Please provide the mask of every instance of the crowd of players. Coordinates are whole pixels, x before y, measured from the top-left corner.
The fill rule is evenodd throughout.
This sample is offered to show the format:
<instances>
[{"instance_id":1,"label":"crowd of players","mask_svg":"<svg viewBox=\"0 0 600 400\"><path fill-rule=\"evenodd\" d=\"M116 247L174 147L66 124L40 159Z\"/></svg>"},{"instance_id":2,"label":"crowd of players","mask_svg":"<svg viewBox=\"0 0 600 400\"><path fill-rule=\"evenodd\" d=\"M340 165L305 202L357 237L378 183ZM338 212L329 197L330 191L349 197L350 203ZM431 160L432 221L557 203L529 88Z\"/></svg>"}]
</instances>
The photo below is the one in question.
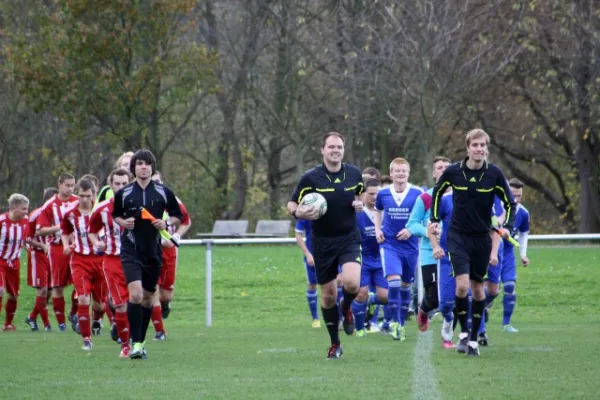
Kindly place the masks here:
<instances>
[{"instance_id":1,"label":"crowd of players","mask_svg":"<svg viewBox=\"0 0 600 400\"><path fill-rule=\"evenodd\" d=\"M405 341L407 336L405 325L411 314L411 308L418 309L416 319L419 331L428 331L430 318L439 312L442 316L441 343L444 349L457 348L458 352L479 355L479 348L475 345L487 346L489 340L486 330L489 309L499 293L499 283L504 287L502 330L509 333L519 332L511 323L516 301L515 289L517 272L514 246L518 245L522 266L528 266L527 241L529 229L529 211L520 204L524 185L519 179L512 178L505 187L510 187L510 194L501 199L496 195L488 223L492 244L491 252L487 252L485 263L489 265L475 296L469 291L469 304L483 305L484 311L471 337L462 328L458 342L454 342L454 331L460 318L456 310L456 304L462 285L455 277L448 248L448 234L453 208L453 189L466 194L471 188L445 183L434 200L432 188L418 187L410 183L410 164L405 158L394 158L389 167L389 175L383 175L374 167L365 168L362 173L364 189L359 196L364 203L364 208L356 214L356 223L361 236L361 258L360 288L349 309L351 313L342 309L344 298L341 260L339 267L337 304L340 329L359 338L365 338L368 332L379 332L391 335L394 340ZM298 218L296 225L296 241L303 253L307 279L306 295L314 329L321 327L318 312L317 284L321 284L313 255L313 220ZM325 136L321 149L325 163L316 169L330 170L336 163L329 155L343 156L343 137L336 133ZM484 157L481 176L471 177L469 181L481 180L487 167L487 144L490 138L479 129L474 136L483 146L479 149L472 149L471 139L467 139L467 159L480 152ZM435 157L433 161L433 180L437 183L451 163L447 157ZM421 274L425 294L420 304L416 304L416 273ZM517 204L508 231L502 229L508 208L505 203ZM341 353L341 347L330 331L333 341L327 358L337 358ZM294 214L296 216L295 204L301 205L301 197L296 194L303 185L302 180L292 198ZM328 153L327 144L336 140L342 145L334 153ZM471 314L480 314L469 305L468 329L473 329ZM315 190L327 195L330 189L320 189L313 184L307 192ZM464 170L464 160L454 165L456 171ZM431 214L434 202L438 202L435 221ZM471 285L478 285L478 280L471 270ZM441 221L442 230L436 229L437 221ZM348 169L347 164L342 164L341 170ZM383 307L383 319L378 317ZM331 181L324 184L335 187ZM335 206L329 203L328 210ZM327 310L323 307L324 319Z\"/></svg>"},{"instance_id":2,"label":"crowd of players","mask_svg":"<svg viewBox=\"0 0 600 400\"><path fill-rule=\"evenodd\" d=\"M11 195L8 200L9 211L0 215L0 312L2 308L2 299L6 297L5 316L1 331L12 331L16 329L14 322L20 288L20 254L23 247L27 250L27 284L36 290L35 305L24 321L30 330L39 331L38 315L42 322L44 332L53 331L48 310L50 302L60 332L67 331L67 320L72 329L81 336L83 350L92 351L92 336L100 335L103 330L102 321L105 313L111 324L111 338L121 345L120 358L130 357L131 348L128 309L130 279L126 279L121 263L122 233L125 229L113 219L114 195L133 181L136 168L132 163L133 152L127 152L120 157L109 175L105 187L99 188L99 180L92 175L84 175L77 180L69 173L62 173L58 179L58 188L46 188L43 195L44 203L32 211L27 197L17 193ZM152 300L151 320L156 331L154 341L165 341L166 335L163 320L169 316L175 283L177 259L177 249L171 240L162 240L162 267ZM183 217L179 226L165 224L175 243L190 229L191 221L183 203L177 199ZM74 285L71 295L71 308L67 315L65 301L65 288ZM162 185L162 174L152 166L152 182ZM167 220L169 216L165 213L162 219Z\"/></svg>"}]
</instances>

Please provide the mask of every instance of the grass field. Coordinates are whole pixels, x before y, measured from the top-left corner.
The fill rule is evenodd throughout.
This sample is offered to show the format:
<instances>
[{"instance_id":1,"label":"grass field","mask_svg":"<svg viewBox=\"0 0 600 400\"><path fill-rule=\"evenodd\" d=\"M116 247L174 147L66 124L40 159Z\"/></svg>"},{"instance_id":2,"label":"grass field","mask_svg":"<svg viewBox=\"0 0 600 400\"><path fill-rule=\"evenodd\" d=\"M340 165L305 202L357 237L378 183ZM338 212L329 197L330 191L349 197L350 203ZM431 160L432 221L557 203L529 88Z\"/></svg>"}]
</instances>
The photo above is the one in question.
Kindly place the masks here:
<instances>
[{"instance_id":1,"label":"grass field","mask_svg":"<svg viewBox=\"0 0 600 400\"><path fill-rule=\"evenodd\" d=\"M169 338L165 343L149 342L146 362L118 359L119 346L112 342L107 331L94 339L94 350L89 354L81 350L81 339L71 331L64 333L31 332L23 322L32 305L35 293L23 283L16 319L17 332L0 332L0 399L42 398L91 399L117 398L122 399L156 398L191 399L342 399L394 397L424 399L599 399L600 310L600 248L530 248L530 268L519 267L517 308L513 320L520 333L506 334L500 331L501 301L494 305L488 327L490 347L482 349L482 357L473 359L440 348L439 322L434 322L430 332L419 333L413 320L407 323L407 342L395 342L388 336L373 333L365 339L342 336L343 360L325 360L328 338L325 328L312 329L306 301L304 271L299 249L289 246L257 247L216 247L213 253L214 315L212 328L205 328L204 251L198 247L182 247L173 311L166 323Z\"/></svg>"}]
</instances>

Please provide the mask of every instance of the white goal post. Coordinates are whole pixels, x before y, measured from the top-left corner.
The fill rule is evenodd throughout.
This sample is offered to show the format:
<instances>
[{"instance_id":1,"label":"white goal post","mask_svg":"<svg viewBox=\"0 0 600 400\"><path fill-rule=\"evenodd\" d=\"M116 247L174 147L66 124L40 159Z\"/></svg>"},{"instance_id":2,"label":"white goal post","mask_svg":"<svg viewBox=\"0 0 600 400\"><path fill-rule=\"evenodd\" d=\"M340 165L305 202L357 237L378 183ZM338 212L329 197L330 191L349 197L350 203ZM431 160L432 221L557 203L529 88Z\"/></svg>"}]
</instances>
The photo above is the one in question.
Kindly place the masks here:
<instances>
[{"instance_id":1,"label":"white goal post","mask_svg":"<svg viewBox=\"0 0 600 400\"><path fill-rule=\"evenodd\" d=\"M225 245L237 245L256 244L260 245L283 244L291 245L296 243L296 238L252 238L224 239L185 239L180 241L181 245L198 245L206 247L206 277L205 281L206 285L206 327L212 327L212 251L214 246ZM531 235L528 237L529 241L563 241L600 240L600 234L549 234L547 235ZM416 275L419 282L419 301L421 300L423 293L421 273Z\"/></svg>"}]
</instances>

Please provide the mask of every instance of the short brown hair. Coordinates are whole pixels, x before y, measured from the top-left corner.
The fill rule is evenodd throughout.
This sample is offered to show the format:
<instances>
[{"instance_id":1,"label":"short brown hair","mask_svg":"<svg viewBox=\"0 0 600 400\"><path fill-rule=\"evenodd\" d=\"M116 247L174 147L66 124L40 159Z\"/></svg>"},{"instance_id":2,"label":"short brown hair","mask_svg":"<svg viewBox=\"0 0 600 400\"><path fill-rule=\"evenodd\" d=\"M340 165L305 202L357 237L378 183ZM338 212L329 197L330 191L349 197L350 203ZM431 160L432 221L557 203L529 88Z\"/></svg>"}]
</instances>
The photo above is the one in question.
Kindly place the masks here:
<instances>
[{"instance_id":1,"label":"short brown hair","mask_svg":"<svg viewBox=\"0 0 600 400\"><path fill-rule=\"evenodd\" d=\"M21 194L17 193L12 193L8 199L9 208L11 208L11 209L20 205L26 204L29 205L29 201L27 197Z\"/></svg>"},{"instance_id":2,"label":"short brown hair","mask_svg":"<svg viewBox=\"0 0 600 400\"><path fill-rule=\"evenodd\" d=\"M44 189L43 196L43 201L45 202L51 198L53 196L59 193L59 191L57 188L51 187L47 187L49 188Z\"/></svg>"},{"instance_id":3,"label":"short brown hair","mask_svg":"<svg viewBox=\"0 0 600 400\"><path fill-rule=\"evenodd\" d=\"M365 189L369 188L370 187L376 187L380 186L381 183L380 180L376 179L370 179L365 182Z\"/></svg>"},{"instance_id":4,"label":"short brown hair","mask_svg":"<svg viewBox=\"0 0 600 400\"><path fill-rule=\"evenodd\" d=\"M509 186L513 188L519 189L524 187L524 183L518 179L517 178L513 178L509 180Z\"/></svg>"},{"instance_id":5,"label":"short brown hair","mask_svg":"<svg viewBox=\"0 0 600 400\"><path fill-rule=\"evenodd\" d=\"M393 182L392 178L388 175L382 175L380 180L382 185L388 184L392 184Z\"/></svg>"},{"instance_id":6,"label":"short brown hair","mask_svg":"<svg viewBox=\"0 0 600 400\"><path fill-rule=\"evenodd\" d=\"M132 176L130 172L128 170L121 168L120 168L113 170L109 175L108 180L109 184L113 182L113 178L115 175L118 176L126 176L128 177L128 181L131 181Z\"/></svg>"},{"instance_id":7,"label":"short brown hair","mask_svg":"<svg viewBox=\"0 0 600 400\"><path fill-rule=\"evenodd\" d=\"M435 156L433 160L433 164L436 164L438 162L443 161L441 162L451 163L451 160L449 158L442 156Z\"/></svg>"},{"instance_id":8,"label":"short brown hair","mask_svg":"<svg viewBox=\"0 0 600 400\"><path fill-rule=\"evenodd\" d=\"M408 161L405 159L400 157L394 158L390 164L390 173L394 164L405 165L407 165L409 168L410 170L410 165Z\"/></svg>"},{"instance_id":9,"label":"short brown hair","mask_svg":"<svg viewBox=\"0 0 600 400\"><path fill-rule=\"evenodd\" d=\"M92 190L93 194L94 193L96 192L96 188L94 184L91 180L87 179L81 179L77 182L78 192L78 193L84 191Z\"/></svg>"},{"instance_id":10,"label":"short brown hair","mask_svg":"<svg viewBox=\"0 0 600 400\"><path fill-rule=\"evenodd\" d=\"M477 128L468 132L465 139L466 143L467 148L468 147L473 139L485 138L487 144L489 145L490 139L489 135L482 129Z\"/></svg>"},{"instance_id":11,"label":"short brown hair","mask_svg":"<svg viewBox=\"0 0 600 400\"><path fill-rule=\"evenodd\" d=\"M58 182L59 185L63 183L67 180L73 180L76 178L71 174L67 173L63 173L59 175Z\"/></svg>"},{"instance_id":12,"label":"short brown hair","mask_svg":"<svg viewBox=\"0 0 600 400\"><path fill-rule=\"evenodd\" d=\"M96 192L99 186L99 179L95 176L91 174L85 174L79 178L81 179L79 180L90 180L93 184L94 182Z\"/></svg>"},{"instance_id":13,"label":"short brown hair","mask_svg":"<svg viewBox=\"0 0 600 400\"><path fill-rule=\"evenodd\" d=\"M381 174L379 170L377 168L373 167L366 167L362 172L362 176L367 175L372 176L379 180L381 178Z\"/></svg>"},{"instance_id":14,"label":"short brown hair","mask_svg":"<svg viewBox=\"0 0 600 400\"><path fill-rule=\"evenodd\" d=\"M332 132L325 133L322 138L321 148L324 148L327 140L328 138L333 136L341 139L344 145L345 145L345 138L341 133L335 132L332 131Z\"/></svg>"}]
</instances>

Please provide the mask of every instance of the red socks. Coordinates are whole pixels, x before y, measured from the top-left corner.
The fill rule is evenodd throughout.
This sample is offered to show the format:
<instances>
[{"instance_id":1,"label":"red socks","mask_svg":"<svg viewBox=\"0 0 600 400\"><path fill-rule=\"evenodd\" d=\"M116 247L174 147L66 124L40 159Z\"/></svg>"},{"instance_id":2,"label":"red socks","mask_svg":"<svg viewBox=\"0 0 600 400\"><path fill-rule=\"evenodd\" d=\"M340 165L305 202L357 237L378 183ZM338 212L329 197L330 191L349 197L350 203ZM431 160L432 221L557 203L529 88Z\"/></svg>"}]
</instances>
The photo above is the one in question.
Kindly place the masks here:
<instances>
[{"instance_id":1,"label":"red socks","mask_svg":"<svg viewBox=\"0 0 600 400\"><path fill-rule=\"evenodd\" d=\"M78 319L81 336L84 338L88 338L91 337L91 326L89 309L89 305L78 305Z\"/></svg>"},{"instance_id":2,"label":"red socks","mask_svg":"<svg viewBox=\"0 0 600 400\"><path fill-rule=\"evenodd\" d=\"M58 324L65 324L65 317L64 313L65 309L65 302L64 297L57 297L52 299L53 303L53 308Z\"/></svg>"},{"instance_id":3,"label":"red socks","mask_svg":"<svg viewBox=\"0 0 600 400\"><path fill-rule=\"evenodd\" d=\"M118 333L122 345L129 345L130 334L129 327L129 323L127 311L122 313L117 311L114 315Z\"/></svg>"},{"instance_id":4,"label":"red socks","mask_svg":"<svg viewBox=\"0 0 600 400\"><path fill-rule=\"evenodd\" d=\"M114 316L110 307L107 300L107 302L105 302L105 313L111 324L115 322L114 320Z\"/></svg>"},{"instance_id":5,"label":"red socks","mask_svg":"<svg viewBox=\"0 0 600 400\"><path fill-rule=\"evenodd\" d=\"M78 311L78 298L77 294L75 290L73 290L71 294L71 301L72 299L70 315L75 315Z\"/></svg>"},{"instance_id":6,"label":"red socks","mask_svg":"<svg viewBox=\"0 0 600 400\"><path fill-rule=\"evenodd\" d=\"M6 303L6 310L5 308L6 313L5 320L5 325L11 325L17 308L17 301L8 299Z\"/></svg>"},{"instance_id":7,"label":"red socks","mask_svg":"<svg viewBox=\"0 0 600 400\"><path fill-rule=\"evenodd\" d=\"M153 306L152 313L152 322L154 326L156 332L164 332L164 329L162 317L161 307L160 305L158 306Z\"/></svg>"}]
</instances>

